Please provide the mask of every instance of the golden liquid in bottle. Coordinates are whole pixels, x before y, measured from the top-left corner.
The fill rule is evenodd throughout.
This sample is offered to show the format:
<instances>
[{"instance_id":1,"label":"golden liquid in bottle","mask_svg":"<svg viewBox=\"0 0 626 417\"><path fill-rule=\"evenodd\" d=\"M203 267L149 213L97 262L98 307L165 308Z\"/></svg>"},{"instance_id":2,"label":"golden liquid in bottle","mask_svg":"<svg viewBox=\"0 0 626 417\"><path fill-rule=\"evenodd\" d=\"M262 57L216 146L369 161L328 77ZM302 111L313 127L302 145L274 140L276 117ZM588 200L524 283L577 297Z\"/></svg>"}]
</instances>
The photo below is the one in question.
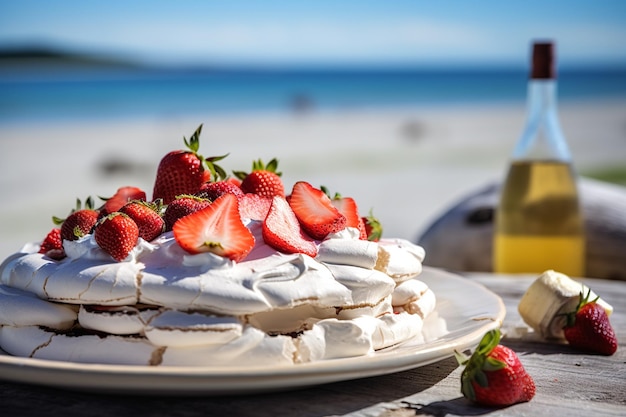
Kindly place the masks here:
<instances>
[{"instance_id":1,"label":"golden liquid in bottle","mask_svg":"<svg viewBox=\"0 0 626 417\"><path fill-rule=\"evenodd\" d=\"M585 243L583 222L574 175L570 165L564 161L517 161L512 164L502 190L501 200L496 215L493 261L495 273L539 273L551 269L572 276L584 276Z\"/></svg>"}]
</instances>

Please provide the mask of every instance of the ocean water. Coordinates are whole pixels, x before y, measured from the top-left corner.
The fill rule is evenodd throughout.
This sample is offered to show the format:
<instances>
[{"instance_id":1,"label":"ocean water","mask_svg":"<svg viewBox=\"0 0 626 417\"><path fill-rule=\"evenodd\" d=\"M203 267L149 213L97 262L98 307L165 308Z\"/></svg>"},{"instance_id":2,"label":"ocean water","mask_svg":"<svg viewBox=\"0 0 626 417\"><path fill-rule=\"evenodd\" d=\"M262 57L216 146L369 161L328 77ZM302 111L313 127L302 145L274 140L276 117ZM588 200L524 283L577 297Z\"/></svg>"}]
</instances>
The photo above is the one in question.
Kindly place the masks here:
<instances>
[{"instance_id":1,"label":"ocean water","mask_svg":"<svg viewBox=\"0 0 626 417\"><path fill-rule=\"evenodd\" d=\"M300 112L316 110L394 109L403 107L465 105L492 103L523 103L526 98L527 72L511 70L426 70L266 71L222 71L167 69L97 69L62 71L44 68L33 71L8 70L0 68L0 123L48 121L54 120L67 121L82 119L113 119L147 117L168 117L249 112ZM626 70L586 71L562 71L559 75L559 98L561 102L588 100L603 98L626 98Z\"/></svg>"}]
</instances>

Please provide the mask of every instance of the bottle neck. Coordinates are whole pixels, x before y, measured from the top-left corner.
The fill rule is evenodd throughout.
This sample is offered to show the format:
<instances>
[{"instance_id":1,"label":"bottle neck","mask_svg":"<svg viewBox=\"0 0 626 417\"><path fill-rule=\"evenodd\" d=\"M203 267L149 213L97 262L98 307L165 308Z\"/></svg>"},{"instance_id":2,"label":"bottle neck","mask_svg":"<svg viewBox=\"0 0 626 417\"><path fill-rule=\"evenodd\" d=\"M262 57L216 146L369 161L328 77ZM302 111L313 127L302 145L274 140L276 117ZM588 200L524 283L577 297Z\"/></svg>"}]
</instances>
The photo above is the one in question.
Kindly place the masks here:
<instances>
[{"instance_id":1,"label":"bottle neck","mask_svg":"<svg viewBox=\"0 0 626 417\"><path fill-rule=\"evenodd\" d=\"M571 158L570 153L559 123L557 109L557 83L555 79L549 78L545 79L530 79L528 84L527 107L527 118L524 130L515 148L513 155L513 159L528 159L557 160L569 162Z\"/></svg>"}]
</instances>

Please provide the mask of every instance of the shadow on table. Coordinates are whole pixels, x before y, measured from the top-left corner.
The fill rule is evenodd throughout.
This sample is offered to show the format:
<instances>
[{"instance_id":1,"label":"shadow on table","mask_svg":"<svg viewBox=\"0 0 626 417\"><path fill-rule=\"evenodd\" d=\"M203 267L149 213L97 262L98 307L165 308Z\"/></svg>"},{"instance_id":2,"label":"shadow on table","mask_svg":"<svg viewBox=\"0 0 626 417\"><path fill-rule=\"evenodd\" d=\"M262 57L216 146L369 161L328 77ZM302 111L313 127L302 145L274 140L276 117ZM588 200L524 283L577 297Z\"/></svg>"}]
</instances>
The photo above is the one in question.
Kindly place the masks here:
<instances>
[{"instance_id":1,"label":"shadow on table","mask_svg":"<svg viewBox=\"0 0 626 417\"><path fill-rule=\"evenodd\" d=\"M370 407L378 403L395 401L420 392L435 385L459 366L453 357L419 368L387 375L334 383L303 389L251 395L210 397L194 396L187 397L173 396L138 396L106 395L0 382L0 402L5 410L10 410L12 415L32 415L28 413L45 411L46 417L99 416L107 417L144 416L190 417L215 415L242 416L316 416L339 415Z\"/></svg>"}]
</instances>

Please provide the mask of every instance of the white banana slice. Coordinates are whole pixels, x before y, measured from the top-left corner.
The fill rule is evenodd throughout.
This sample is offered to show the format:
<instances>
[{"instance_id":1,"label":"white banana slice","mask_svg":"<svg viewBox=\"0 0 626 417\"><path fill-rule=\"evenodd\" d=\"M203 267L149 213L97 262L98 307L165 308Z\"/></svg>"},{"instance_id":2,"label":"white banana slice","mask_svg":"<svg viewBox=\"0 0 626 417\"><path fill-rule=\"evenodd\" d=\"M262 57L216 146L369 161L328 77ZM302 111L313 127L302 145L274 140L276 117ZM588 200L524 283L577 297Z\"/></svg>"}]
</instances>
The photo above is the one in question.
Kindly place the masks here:
<instances>
[{"instance_id":1,"label":"white banana slice","mask_svg":"<svg viewBox=\"0 0 626 417\"><path fill-rule=\"evenodd\" d=\"M586 294L589 288L561 273L551 270L547 270L533 282L521 299L517 309L526 323L544 338L563 338L563 328L567 319L561 314L574 311L579 302L580 292ZM595 301L606 310L607 316L612 313L613 307L601 299ZM594 299L598 296L591 290L589 301Z\"/></svg>"}]
</instances>

